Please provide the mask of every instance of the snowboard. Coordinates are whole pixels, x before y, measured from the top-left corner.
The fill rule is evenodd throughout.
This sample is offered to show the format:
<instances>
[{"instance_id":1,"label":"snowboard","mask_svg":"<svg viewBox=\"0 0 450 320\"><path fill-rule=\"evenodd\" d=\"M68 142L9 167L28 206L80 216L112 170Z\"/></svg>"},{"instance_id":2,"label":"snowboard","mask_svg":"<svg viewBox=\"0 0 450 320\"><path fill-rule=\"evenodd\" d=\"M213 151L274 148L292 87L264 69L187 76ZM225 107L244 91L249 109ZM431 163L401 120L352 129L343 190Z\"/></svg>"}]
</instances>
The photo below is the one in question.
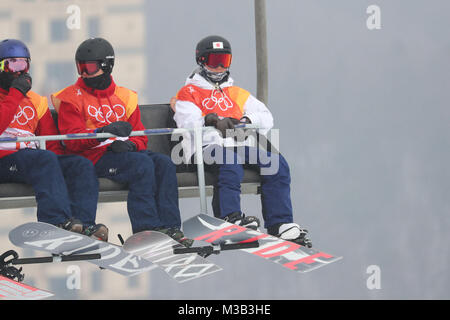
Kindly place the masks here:
<instances>
[{"instance_id":1,"label":"snowboard","mask_svg":"<svg viewBox=\"0 0 450 320\"><path fill-rule=\"evenodd\" d=\"M91 254L100 253L102 258L88 261L102 268L110 270L125 276L131 276L139 274L153 268L154 267L152 263L140 257L127 252L117 245L94 239L87 236L62 229L47 223L37 222L31 222L19 226L10 231L9 236L10 241L15 245L19 247L26 248L48 252L54 255L66 257L72 255Z\"/></svg>"},{"instance_id":2,"label":"snowboard","mask_svg":"<svg viewBox=\"0 0 450 320\"><path fill-rule=\"evenodd\" d=\"M233 224L217 218L204 214L200 214L183 222L183 231L186 236L192 239L203 241L213 244L242 243L246 243L258 241L260 247L241 250L279 264L288 269L299 272L308 272L342 259L342 257L335 256L318 250L313 248L310 248L257 231Z\"/></svg>"},{"instance_id":3,"label":"snowboard","mask_svg":"<svg viewBox=\"0 0 450 320\"><path fill-rule=\"evenodd\" d=\"M44 299L50 297L55 295L50 292L39 289L13 280L3 276L0 276L0 299L11 300L35 300Z\"/></svg>"},{"instance_id":4,"label":"snowboard","mask_svg":"<svg viewBox=\"0 0 450 320\"><path fill-rule=\"evenodd\" d=\"M160 267L170 276L175 280L180 283L199 278L222 270L222 268L195 253L189 253L175 254L173 250L185 248L185 247L169 236L163 233L155 231L143 231L133 235L126 240L123 245L123 249L126 251L150 261Z\"/></svg>"}]
</instances>

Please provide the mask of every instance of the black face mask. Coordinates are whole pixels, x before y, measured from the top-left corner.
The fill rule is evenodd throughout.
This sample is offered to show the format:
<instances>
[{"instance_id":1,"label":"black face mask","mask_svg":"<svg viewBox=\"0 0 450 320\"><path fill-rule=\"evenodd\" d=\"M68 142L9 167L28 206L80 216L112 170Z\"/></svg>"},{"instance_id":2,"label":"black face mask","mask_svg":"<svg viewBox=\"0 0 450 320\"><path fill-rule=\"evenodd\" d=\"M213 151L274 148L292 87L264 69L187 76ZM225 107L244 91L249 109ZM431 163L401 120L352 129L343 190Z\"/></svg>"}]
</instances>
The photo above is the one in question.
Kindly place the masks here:
<instances>
[{"instance_id":1,"label":"black face mask","mask_svg":"<svg viewBox=\"0 0 450 320\"><path fill-rule=\"evenodd\" d=\"M10 89L12 81L17 77L14 73L8 72L0 72L0 87L7 91Z\"/></svg>"},{"instance_id":2,"label":"black face mask","mask_svg":"<svg viewBox=\"0 0 450 320\"><path fill-rule=\"evenodd\" d=\"M92 78L83 78L84 83L89 87L98 90L104 90L109 87L112 81L110 74L111 73L104 73L100 75Z\"/></svg>"}]
</instances>

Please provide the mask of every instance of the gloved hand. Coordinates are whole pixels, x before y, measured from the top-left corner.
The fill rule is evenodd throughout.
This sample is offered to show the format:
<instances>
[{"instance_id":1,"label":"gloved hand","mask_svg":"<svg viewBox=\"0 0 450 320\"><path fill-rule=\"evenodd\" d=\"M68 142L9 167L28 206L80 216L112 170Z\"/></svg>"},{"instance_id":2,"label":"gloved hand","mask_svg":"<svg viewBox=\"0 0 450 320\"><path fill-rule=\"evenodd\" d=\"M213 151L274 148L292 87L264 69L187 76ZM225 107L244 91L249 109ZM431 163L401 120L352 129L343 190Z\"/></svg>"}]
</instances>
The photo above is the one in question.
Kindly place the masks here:
<instances>
[{"instance_id":1,"label":"gloved hand","mask_svg":"<svg viewBox=\"0 0 450 320\"><path fill-rule=\"evenodd\" d=\"M115 153L130 152L132 152L137 151L137 147L135 143L129 140L121 141L123 140L116 140L106 149Z\"/></svg>"},{"instance_id":2,"label":"gloved hand","mask_svg":"<svg viewBox=\"0 0 450 320\"><path fill-rule=\"evenodd\" d=\"M132 126L129 122L123 121L116 121L106 126L99 128L96 129L95 132L100 133L110 133L114 135L122 137L126 137L129 136L132 130ZM98 138L97 141L102 142L108 139L109 138Z\"/></svg>"},{"instance_id":3,"label":"gloved hand","mask_svg":"<svg viewBox=\"0 0 450 320\"><path fill-rule=\"evenodd\" d=\"M250 119L247 117L245 116L240 119L240 123L246 124L250 124L252 123Z\"/></svg>"},{"instance_id":4,"label":"gloved hand","mask_svg":"<svg viewBox=\"0 0 450 320\"><path fill-rule=\"evenodd\" d=\"M239 123L239 120L229 117L225 117L227 118L219 119L216 124L216 128L220 131L221 134L225 139L226 135L226 130L229 129L234 129L234 126Z\"/></svg>"},{"instance_id":5,"label":"gloved hand","mask_svg":"<svg viewBox=\"0 0 450 320\"><path fill-rule=\"evenodd\" d=\"M235 133L234 140L237 142L242 142L246 140L248 136L249 130L249 129L242 128L238 128ZM239 122L241 124L251 124L251 120L247 117L245 116L241 118Z\"/></svg>"},{"instance_id":6,"label":"gloved hand","mask_svg":"<svg viewBox=\"0 0 450 320\"><path fill-rule=\"evenodd\" d=\"M23 73L13 80L10 87L19 90L25 97L27 93L31 88L32 86L32 80L31 76L27 73Z\"/></svg>"},{"instance_id":7,"label":"gloved hand","mask_svg":"<svg viewBox=\"0 0 450 320\"><path fill-rule=\"evenodd\" d=\"M217 122L219 119L217 113L209 113L211 114L207 114L204 118L205 126L212 126L216 127Z\"/></svg>"}]
</instances>

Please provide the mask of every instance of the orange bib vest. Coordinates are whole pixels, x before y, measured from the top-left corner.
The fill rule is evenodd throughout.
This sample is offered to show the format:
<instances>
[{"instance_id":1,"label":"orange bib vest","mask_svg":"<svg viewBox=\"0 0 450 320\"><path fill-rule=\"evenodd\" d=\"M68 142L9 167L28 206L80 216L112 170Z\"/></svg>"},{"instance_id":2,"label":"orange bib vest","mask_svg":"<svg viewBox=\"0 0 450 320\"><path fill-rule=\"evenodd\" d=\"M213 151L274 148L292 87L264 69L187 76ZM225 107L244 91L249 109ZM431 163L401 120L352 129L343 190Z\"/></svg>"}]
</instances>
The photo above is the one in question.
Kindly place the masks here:
<instances>
[{"instance_id":1,"label":"orange bib vest","mask_svg":"<svg viewBox=\"0 0 450 320\"><path fill-rule=\"evenodd\" d=\"M189 84L180 89L176 96L177 99L191 102L201 109L203 117L204 116L210 113L217 113L218 116L226 117L230 117L240 120L243 115L243 110L245 103L250 95L249 92L241 88L234 86L227 87L220 89L203 89L193 85Z\"/></svg>"},{"instance_id":2,"label":"orange bib vest","mask_svg":"<svg viewBox=\"0 0 450 320\"><path fill-rule=\"evenodd\" d=\"M44 116L48 108L47 98L39 95L31 91L29 91L26 96L20 102L13 119L6 130L2 134L3 137L21 137L34 136L40 119ZM23 148L32 148L37 146L35 142L16 142L14 143L4 143L0 144L0 150L17 150ZM4 98L5 94L1 93L0 99Z\"/></svg>"},{"instance_id":3,"label":"orange bib vest","mask_svg":"<svg viewBox=\"0 0 450 320\"><path fill-rule=\"evenodd\" d=\"M138 97L137 93L127 88L116 86L114 94L108 97L96 96L90 94L80 87L75 84L59 91L51 96L53 104L58 113L61 102L66 102L71 104L76 107L78 111L83 115L87 129L94 129L105 126L116 121L126 121L136 109L138 105Z\"/></svg>"}]
</instances>

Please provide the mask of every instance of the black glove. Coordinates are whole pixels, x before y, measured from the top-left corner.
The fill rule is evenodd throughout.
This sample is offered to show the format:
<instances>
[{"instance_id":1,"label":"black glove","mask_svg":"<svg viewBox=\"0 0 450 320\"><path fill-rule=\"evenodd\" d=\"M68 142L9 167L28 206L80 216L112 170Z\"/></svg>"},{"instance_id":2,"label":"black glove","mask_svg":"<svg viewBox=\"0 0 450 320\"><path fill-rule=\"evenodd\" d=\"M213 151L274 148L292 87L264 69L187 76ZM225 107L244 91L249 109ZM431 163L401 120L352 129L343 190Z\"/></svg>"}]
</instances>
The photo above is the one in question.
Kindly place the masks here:
<instances>
[{"instance_id":1,"label":"black glove","mask_svg":"<svg viewBox=\"0 0 450 320\"><path fill-rule=\"evenodd\" d=\"M217 114L215 113L209 113L211 114L207 114L204 118L205 126L212 126L216 127L217 122L219 119Z\"/></svg>"},{"instance_id":2,"label":"black glove","mask_svg":"<svg viewBox=\"0 0 450 320\"><path fill-rule=\"evenodd\" d=\"M129 140L121 141L123 140L116 140L106 149L115 153L130 152L132 152L137 151L137 147L135 143Z\"/></svg>"},{"instance_id":3,"label":"black glove","mask_svg":"<svg viewBox=\"0 0 450 320\"><path fill-rule=\"evenodd\" d=\"M25 97L27 93L31 88L32 86L32 79L28 73L23 73L13 80L10 87L19 90Z\"/></svg>"},{"instance_id":4,"label":"black glove","mask_svg":"<svg viewBox=\"0 0 450 320\"><path fill-rule=\"evenodd\" d=\"M97 128L95 132L100 133L110 133L114 135L122 137L126 137L129 136L132 130L132 126L129 122L123 121L116 121L106 126L99 128ZM108 139L109 138L98 138L97 141L102 142Z\"/></svg>"},{"instance_id":5,"label":"black glove","mask_svg":"<svg viewBox=\"0 0 450 320\"><path fill-rule=\"evenodd\" d=\"M240 123L239 122L239 120L230 117L226 117L217 121L216 126L216 127L220 132L223 138L224 137L225 139L226 135L226 130L229 129L234 129L236 124Z\"/></svg>"}]
</instances>

